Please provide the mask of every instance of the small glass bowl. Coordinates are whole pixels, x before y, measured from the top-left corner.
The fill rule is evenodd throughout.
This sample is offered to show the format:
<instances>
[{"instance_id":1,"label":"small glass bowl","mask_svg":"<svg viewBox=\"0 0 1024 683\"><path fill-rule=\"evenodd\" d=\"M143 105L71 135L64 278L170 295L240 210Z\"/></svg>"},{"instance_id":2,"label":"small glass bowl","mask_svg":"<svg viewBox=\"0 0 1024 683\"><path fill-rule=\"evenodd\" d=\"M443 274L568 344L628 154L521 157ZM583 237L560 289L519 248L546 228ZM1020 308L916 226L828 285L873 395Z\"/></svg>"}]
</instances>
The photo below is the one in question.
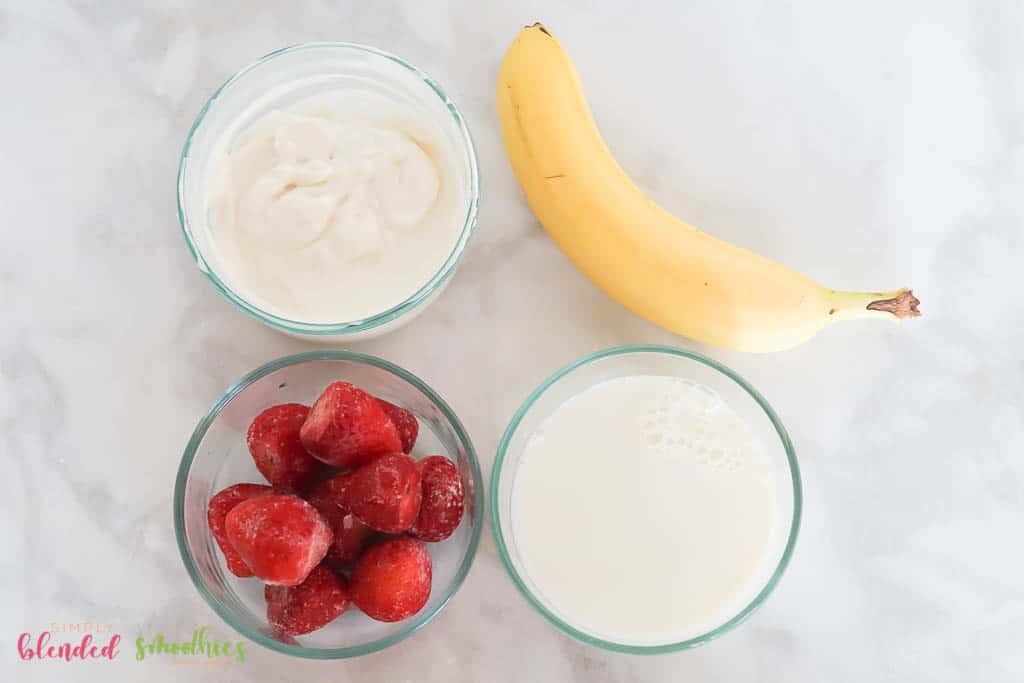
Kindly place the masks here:
<instances>
[{"instance_id":1,"label":"small glass bowl","mask_svg":"<svg viewBox=\"0 0 1024 683\"><path fill-rule=\"evenodd\" d=\"M377 336L409 322L442 292L460 262L476 224L479 193L478 159L471 135L458 108L434 80L402 59L369 46L337 42L302 44L273 51L238 72L216 90L199 113L188 134L180 158L177 182L177 211L185 241L200 271L208 278L218 292L243 311L275 329L297 337L326 342L345 342ZM406 100L422 112L449 140L460 155L460 182L466 182L467 205L460 234L447 258L432 277L405 301L365 319L327 323L313 323L289 319L260 308L232 286L218 263L209 230L206 197L211 162L225 134L236 136L262 115L302 99L328 91L342 90L347 86L370 87L392 99Z\"/></svg>"},{"instance_id":2,"label":"small glass bowl","mask_svg":"<svg viewBox=\"0 0 1024 683\"><path fill-rule=\"evenodd\" d=\"M760 606L778 583L792 555L799 529L802 504L800 475L792 444L783 426L765 399L736 373L711 359L696 353L664 346L625 346L605 350L584 357L561 369L537 388L514 415L500 442L490 481L489 502L490 521L501 559L513 582L529 603L557 628L582 642L608 650L636 654L658 654L691 648L711 640L736 627ZM779 534L772 551L777 560L766 583L749 604L718 627L685 641L655 645L638 645L613 642L583 632L560 617L546 602L526 572L516 544L511 522L511 499L516 472L526 443L541 423L566 400L597 383L619 377L636 375L660 375L678 377L704 384L717 392L753 429L775 470L780 504L779 519L789 520L788 533Z\"/></svg>"},{"instance_id":3,"label":"small glass bowl","mask_svg":"<svg viewBox=\"0 0 1024 683\"><path fill-rule=\"evenodd\" d=\"M460 587L474 561L482 526L483 483L477 457L469 436L449 406L424 382L402 368L375 357L341 351L320 351L289 356L269 363L244 376L220 398L198 424L185 449L178 472L174 494L174 525L182 560L197 590L219 616L245 637L261 645L294 656L315 659L348 658L380 650L405 639L435 617ZM463 520L453 535L441 543L426 543L432 559L432 590L428 602L418 614L398 623L384 623L371 620L354 607L323 629L284 641L275 636L267 623L262 583L256 578L239 578L230 573L206 523L206 510L211 497L223 488L241 482L266 483L253 464L245 443L245 432L254 416L271 405L288 402L311 403L326 385L335 380L349 381L379 397L406 408L417 416L421 429L413 455L443 454L453 460L462 474L467 498Z\"/></svg>"}]
</instances>

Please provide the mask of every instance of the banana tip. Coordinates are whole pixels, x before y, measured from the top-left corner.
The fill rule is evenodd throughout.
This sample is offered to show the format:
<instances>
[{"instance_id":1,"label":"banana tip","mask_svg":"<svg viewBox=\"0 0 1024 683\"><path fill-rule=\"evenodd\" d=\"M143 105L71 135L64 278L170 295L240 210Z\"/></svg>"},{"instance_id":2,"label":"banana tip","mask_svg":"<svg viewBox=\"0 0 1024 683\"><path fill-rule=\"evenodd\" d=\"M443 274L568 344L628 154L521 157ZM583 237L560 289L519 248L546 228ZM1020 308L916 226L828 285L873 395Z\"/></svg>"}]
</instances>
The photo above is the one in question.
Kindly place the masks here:
<instances>
[{"instance_id":1,"label":"banana tip","mask_svg":"<svg viewBox=\"0 0 1024 683\"><path fill-rule=\"evenodd\" d=\"M896 296L891 298L874 301L867 305L867 309L881 311L889 313L900 319L922 316L918 308L920 300L913 295L913 291L909 289L905 289Z\"/></svg>"}]
</instances>

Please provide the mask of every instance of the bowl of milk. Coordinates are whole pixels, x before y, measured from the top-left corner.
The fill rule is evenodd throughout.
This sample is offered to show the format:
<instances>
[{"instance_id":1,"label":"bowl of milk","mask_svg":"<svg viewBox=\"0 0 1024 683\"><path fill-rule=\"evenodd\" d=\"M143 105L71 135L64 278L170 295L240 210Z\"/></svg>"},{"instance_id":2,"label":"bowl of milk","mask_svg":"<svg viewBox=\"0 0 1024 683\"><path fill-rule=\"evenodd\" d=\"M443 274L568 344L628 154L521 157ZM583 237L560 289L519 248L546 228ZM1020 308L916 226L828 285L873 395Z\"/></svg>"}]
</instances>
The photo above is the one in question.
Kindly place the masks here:
<instances>
[{"instance_id":1,"label":"bowl of milk","mask_svg":"<svg viewBox=\"0 0 1024 683\"><path fill-rule=\"evenodd\" d=\"M410 321L440 294L457 268L476 224L479 186L477 158L471 135L457 107L434 80L402 59L371 47L345 43L311 43L274 51L234 75L211 96L190 130L182 152L177 183L178 213L185 240L198 266L217 291L243 311L271 327L292 335L324 341L350 341L377 335Z\"/></svg>"},{"instance_id":2,"label":"bowl of milk","mask_svg":"<svg viewBox=\"0 0 1024 683\"><path fill-rule=\"evenodd\" d=\"M758 608L777 585L792 555L799 528L802 496L798 464L787 431L765 399L735 372L699 354L660 345L611 348L585 357L562 369L537 388L513 417L501 441L492 472L489 503L492 528L503 564L520 592L554 626L583 642L616 651L650 655L693 647L730 631Z\"/></svg>"}]
</instances>

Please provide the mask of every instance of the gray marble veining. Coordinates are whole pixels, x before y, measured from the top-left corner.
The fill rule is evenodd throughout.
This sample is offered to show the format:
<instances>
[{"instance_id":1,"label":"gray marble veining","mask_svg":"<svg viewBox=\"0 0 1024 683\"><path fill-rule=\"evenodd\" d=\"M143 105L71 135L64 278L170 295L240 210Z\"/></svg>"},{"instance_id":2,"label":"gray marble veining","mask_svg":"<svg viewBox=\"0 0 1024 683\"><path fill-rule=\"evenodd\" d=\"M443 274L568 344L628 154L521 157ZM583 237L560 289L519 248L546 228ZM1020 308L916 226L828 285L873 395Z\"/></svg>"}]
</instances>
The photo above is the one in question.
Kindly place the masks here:
<instances>
[{"instance_id":1,"label":"gray marble veining","mask_svg":"<svg viewBox=\"0 0 1024 683\"><path fill-rule=\"evenodd\" d=\"M2 246L0 250L0 466L6 486L0 498L0 680L173 681L568 681L1007 682L1024 680L1024 431L1021 286L1024 255L1024 9L1015 2L537 2L266 2L176 0L160 3L0 2ZM549 628L507 581L488 534L464 588L436 622L398 647L354 661L302 663L250 645L246 662L233 667L185 669L168 657L135 662L133 639L158 632L184 637L203 624L227 638L229 631L195 593L178 559L170 516L172 484L181 450L199 416L230 382L268 359L310 347L261 327L216 296L185 252L175 217L174 180L182 139L206 96L235 69L286 43L332 39L367 43L400 54L442 82L466 115L480 151L483 191L479 231L449 290L422 317L395 334L355 347L405 365L436 387L462 417L481 452L486 475L503 425L529 390L557 367L586 352L618 343L655 342L698 348L731 365L763 391L787 424L801 459L806 495L803 530L791 568L768 603L742 628L699 650L648 659L615 655L582 646ZM839 288L916 287L926 316L908 325L837 325L800 348L766 358L701 348L631 316L579 275L540 229L523 201L502 149L492 93L501 52L521 25L542 19L576 60L599 125L622 164L661 204L707 230L771 256ZM115 662L18 662L17 635L79 620L112 624L126 639Z\"/></svg>"}]
</instances>

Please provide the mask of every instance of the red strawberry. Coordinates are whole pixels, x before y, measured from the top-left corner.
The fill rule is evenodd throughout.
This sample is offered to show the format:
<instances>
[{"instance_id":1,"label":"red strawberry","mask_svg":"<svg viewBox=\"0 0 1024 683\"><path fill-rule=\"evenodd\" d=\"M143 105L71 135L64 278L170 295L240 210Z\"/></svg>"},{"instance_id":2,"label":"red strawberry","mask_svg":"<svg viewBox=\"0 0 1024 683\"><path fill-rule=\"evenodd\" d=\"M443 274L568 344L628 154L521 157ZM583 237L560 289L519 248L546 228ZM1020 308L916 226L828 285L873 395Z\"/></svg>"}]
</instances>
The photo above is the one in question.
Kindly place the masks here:
<instances>
[{"instance_id":1,"label":"red strawberry","mask_svg":"<svg viewBox=\"0 0 1024 683\"><path fill-rule=\"evenodd\" d=\"M404 531L415 521L421 502L420 474L415 460L409 455L398 453L383 456L357 470L348 474L342 496L343 504L361 521L374 529L387 533L396 533Z\"/></svg>"},{"instance_id":2,"label":"red strawberry","mask_svg":"<svg viewBox=\"0 0 1024 683\"><path fill-rule=\"evenodd\" d=\"M352 475L347 473L338 475L317 485L313 490L308 499L332 528L334 539L327 555L328 559L343 565L352 563L357 559L366 545L373 539L375 532L353 515L345 501L345 490Z\"/></svg>"},{"instance_id":3,"label":"red strawberry","mask_svg":"<svg viewBox=\"0 0 1024 683\"><path fill-rule=\"evenodd\" d=\"M350 596L343 579L322 564L314 568L303 582L295 586L265 586L264 595L267 605L267 621L287 635L303 635L323 627L345 612L350 604Z\"/></svg>"},{"instance_id":4,"label":"red strawberry","mask_svg":"<svg viewBox=\"0 0 1024 683\"><path fill-rule=\"evenodd\" d=\"M411 453L416 442L419 429L419 424L416 418L410 411L388 402L381 399L377 399L387 415L396 428L401 440L401 450L406 453Z\"/></svg>"},{"instance_id":5,"label":"red strawberry","mask_svg":"<svg viewBox=\"0 0 1024 683\"><path fill-rule=\"evenodd\" d=\"M295 495L269 494L241 502L228 513L226 519L226 533L229 541L256 577L269 584L291 586L301 583L325 555L332 541L332 531L313 506Z\"/></svg>"},{"instance_id":6,"label":"red strawberry","mask_svg":"<svg viewBox=\"0 0 1024 683\"><path fill-rule=\"evenodd\" d=\"M309 408L296 402L271 407L261 412L252 422L247 433L247 445L258 469L272 486L299 492L308 486L323 466L321 462L311 456L302 444L298 434L309 412Z\"/></svg>"},{"instance_id":7,"label":"red strawberry","mask_svg":"<svg viewBox=\"0 0 1024 683\"><path fill-rule=\"evenodd\" d=\"M408 531L410 535L425 541L434 542L441 541L449 537L459 525L463 514L464 500L463 479L454 463L443 456L436 455L425 458L418 463L421 476L422 501L419 513L415 521Z\"/></svg>"},{"instance_id":8,"label":"red strawberry","mask_svg":"<svg viewBox=\"0 0 1024 683\"><path fill-rule=\"evenodd\" d=\"M300 431L301 442L314 457L330 465L343 468L358 467L382 455L400 451L402 443L397 430L378 401L374 397L351 384L339 381L328 385L317 399Z\"/></svg>"},{"instance_id":9,"label":"red strawberry","mask_svg":"<svg viewBox=\"0 0 1024 683\"><path fill-rule=\"evenodd\" d=\"M235 575L239 577L249 577L253 575L250 569L229 542L225 527L225 519L230 510L243 501L254 497L269 494L274 490L270 487L258 484L240 483L224 489L215 495L209 502L207 513L208 525L225 558L228 569Z\"/></svg>"},{"instance_id":10,"label":"red strawberry","mask_svg":"<svg viewBox=\"0 0 1024 683\"><path fill-rule=\"evenodd\" d=\"M365 552L356 565L351 575L349 585L352 601L368 616L378 621L391 622L399 621L415 614L427 603L431 590L431 559L425 547L420 541L407 537L387 538Z\"/></svg>"}]
</instances>

